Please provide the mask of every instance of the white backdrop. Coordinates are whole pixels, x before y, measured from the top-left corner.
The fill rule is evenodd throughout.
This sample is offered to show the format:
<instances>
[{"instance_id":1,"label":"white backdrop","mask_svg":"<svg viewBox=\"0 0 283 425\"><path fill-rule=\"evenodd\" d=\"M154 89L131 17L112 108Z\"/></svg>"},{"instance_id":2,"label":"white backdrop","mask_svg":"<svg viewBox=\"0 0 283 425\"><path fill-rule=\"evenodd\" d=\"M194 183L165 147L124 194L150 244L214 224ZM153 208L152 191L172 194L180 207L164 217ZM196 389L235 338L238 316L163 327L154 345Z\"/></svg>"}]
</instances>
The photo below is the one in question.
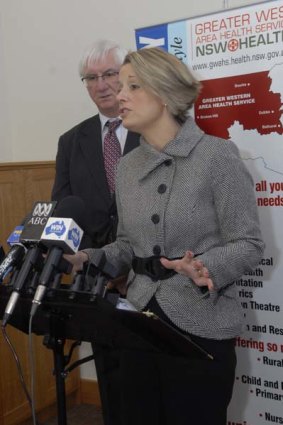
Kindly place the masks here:
<instances>
[{"instance_id":1,"label":"white backdrop","mask_svg":"<svg viewBox=\"0 0 283 425\"><path fill-rule=\"evenodd\" d=\"M77 69L80 56L88 45L98 38L108 38L116 40L128 48L135 48L134 30L140 27L213 12L222 9L225 2L230 7L251 4L253 0L232 0L228 1L218 0L175 0L171 2L144 0L140 2L129 0L110 0L106 3L96 0L0 0L0 66L0 162L17 161L54 160L59 136L77 123L93 115L96 111L79 79Z\"/></svg>"}]
</instances>

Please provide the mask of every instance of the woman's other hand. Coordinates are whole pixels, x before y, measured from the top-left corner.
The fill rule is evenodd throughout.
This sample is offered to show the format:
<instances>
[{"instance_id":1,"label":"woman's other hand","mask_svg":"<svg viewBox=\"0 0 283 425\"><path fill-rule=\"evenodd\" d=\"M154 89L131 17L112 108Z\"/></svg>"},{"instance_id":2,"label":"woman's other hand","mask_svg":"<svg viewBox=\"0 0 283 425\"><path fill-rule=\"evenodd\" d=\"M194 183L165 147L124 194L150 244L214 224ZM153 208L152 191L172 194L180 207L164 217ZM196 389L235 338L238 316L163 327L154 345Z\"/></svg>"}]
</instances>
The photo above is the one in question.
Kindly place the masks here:
<instances>
[{"instance_id":1,"label":"woman's other hand","mask_svg":"<svg viewBox=\"0 0 283 425\"><path fill-rule=\"evenodd\" d=\"M213 282L209 275L209 272L202 262L202 261L197 258L194 258L194 254L190 251L187 251L182 259L173 260L169 260L165 258L160 259L161 263L165 268L173 270L178 273L187 276L194 281L195 284L200 287L207 287L209 291L212 291L214 288Z\"/></svg>"}]
</instances>

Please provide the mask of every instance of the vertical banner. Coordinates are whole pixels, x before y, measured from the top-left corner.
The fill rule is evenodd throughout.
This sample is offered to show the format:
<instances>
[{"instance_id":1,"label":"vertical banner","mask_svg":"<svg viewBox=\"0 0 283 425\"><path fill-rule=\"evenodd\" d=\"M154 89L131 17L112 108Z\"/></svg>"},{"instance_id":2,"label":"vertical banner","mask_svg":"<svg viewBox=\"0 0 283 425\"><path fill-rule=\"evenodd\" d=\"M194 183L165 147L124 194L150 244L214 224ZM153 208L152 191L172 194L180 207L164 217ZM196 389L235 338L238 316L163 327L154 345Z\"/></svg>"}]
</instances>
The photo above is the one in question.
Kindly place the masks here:
<instances>
[{"instance_id":1,"label":"vertical banner","mask_svg":"<svg viewBox=\"0 0 283 425\"><path fill-rule=\"evenodd\" d=\"M254 179L254 185L263 236L266 245L265 254L257 268L253 272L243 276L235 282L245 321L243 332L236 340L238 361L233 398L229 408L227 425L257 425L273 423L283 424L283 260L282 256L283 238L283 124L282 111L283 95L283 0L276 0L176 22L136 30L136 40L137 48L157 46L164 48L189 65L204 85L193 112L196 122L205 132L234 141L239 147L241 154Z\"/></svg>"}]
</instances>

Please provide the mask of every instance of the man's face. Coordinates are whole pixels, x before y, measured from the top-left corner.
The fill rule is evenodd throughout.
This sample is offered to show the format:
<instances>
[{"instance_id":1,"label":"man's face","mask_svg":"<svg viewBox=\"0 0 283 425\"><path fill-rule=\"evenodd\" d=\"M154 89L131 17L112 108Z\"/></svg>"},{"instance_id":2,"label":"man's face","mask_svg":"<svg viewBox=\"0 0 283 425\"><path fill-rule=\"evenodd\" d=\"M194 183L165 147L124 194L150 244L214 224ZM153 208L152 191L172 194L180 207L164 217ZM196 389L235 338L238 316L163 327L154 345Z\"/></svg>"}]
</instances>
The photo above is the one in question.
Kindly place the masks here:
<instances>
[{"instance_id":1,"label":"man's face","mask_svg":"<svg viewBox=\"0 0 283 425\"><path fill-rule=\"evenodd\" d=\"M118 74L120 66L119 67L111 51L103 60L98 60L91 65L85 70L84 75L85 77L98 76L105 76L105 78L101 77L92 79L90 78L85 80L87 89L90 96L93 101L97 106L100 112L110 118L119 116L119 105L116 97L117 95L119 85L118 80Z\"/></svg>"}]
</instances>

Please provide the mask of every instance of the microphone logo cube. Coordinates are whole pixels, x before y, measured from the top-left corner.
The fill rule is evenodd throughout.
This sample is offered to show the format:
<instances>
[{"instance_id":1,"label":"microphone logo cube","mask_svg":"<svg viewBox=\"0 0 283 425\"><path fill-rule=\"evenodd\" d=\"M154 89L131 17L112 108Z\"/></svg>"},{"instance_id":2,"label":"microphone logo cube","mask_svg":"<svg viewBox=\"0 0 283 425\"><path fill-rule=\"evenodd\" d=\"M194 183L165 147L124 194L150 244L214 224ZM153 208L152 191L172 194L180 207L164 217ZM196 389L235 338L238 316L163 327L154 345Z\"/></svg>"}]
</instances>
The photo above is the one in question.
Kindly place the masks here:
<instances>
[{"instance_id":1,"label":"microphone logo cube","mask_svg":"<svg viewBox=\"0 0 283 425\"><path fill-rule=\"evenodd\" d=\"M20 241L20 237L23 229L23 226L16 226L13 232L12 232L7 240L7 243L11 246L19 242Z\"/></svg>"},{"instance_id":2,"label":"microphone logo cube","mask_svg":"<svg viewBox=\"0 0 283 425\"><path fill-rule=\"evenodd\" d=\"M73 253L77 252L83 235L83 230L76 224L74 220L67 218L50 217L48 220L41 237L41 241L44 245L48 247L55 246L62 247L65 253Z\"/></svg>"},{"instance_id":3,"label":"microphone logo cube","mask_svg":"<svg viewBox=\"0 0 283 425\"><path fill-rule=\"evenodd\" d=\"M76 227L74 227L68 231L68 239L73 242L74 247L78 249L81 240L81 236L78 228Z\"/></svg>"}]
</instances>

